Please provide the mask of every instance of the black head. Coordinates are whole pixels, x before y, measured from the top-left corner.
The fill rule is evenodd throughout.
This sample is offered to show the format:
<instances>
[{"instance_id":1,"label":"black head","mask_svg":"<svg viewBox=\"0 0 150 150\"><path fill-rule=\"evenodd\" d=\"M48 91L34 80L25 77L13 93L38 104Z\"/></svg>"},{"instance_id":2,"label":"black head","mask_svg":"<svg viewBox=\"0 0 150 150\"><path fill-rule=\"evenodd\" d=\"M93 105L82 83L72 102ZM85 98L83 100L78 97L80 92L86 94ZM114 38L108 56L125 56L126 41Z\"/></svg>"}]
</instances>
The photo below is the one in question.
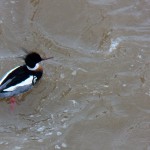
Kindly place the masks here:
<instances>
[{"instance_id":1,"label":"black head","mask_svg":"<svg viewBox=\"0 0 150 150\"><path fill-rule=\"evenodd\" d=\"M27 54L25 58L25 61L26 65L32 68L36 66L35 65L43 60L39 54L35 52L30 52L32 53Z\"/></svg>"},{"instance_id":2,"label":"black head","mask_svg":"<svg viewBox=\"0 0 150 150\"><path fill-rule=\"evenodd\" d=\"M34 68L36 64L40 62L46 60L51 59L54 57L42 58L41 57L38 53L34 52L31 52L27 54L24 59L27 66L31 68Z\"/></svg>"}]
</instances>

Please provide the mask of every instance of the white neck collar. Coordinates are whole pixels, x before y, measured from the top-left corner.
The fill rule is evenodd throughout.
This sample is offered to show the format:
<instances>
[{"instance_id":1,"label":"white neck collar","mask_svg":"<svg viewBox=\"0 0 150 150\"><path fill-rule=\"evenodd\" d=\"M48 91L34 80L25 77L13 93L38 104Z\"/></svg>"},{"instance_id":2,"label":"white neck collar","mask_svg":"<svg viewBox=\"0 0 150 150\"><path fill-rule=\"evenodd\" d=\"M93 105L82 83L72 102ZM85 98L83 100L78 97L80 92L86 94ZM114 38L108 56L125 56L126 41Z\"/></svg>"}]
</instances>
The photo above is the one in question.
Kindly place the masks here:
<instances>
[{"instance_id":1,"label":"white neck collar","mask_svg":"<svg viewBox=\"0 0 150 150\"><path fill-rule=\"evenodd\" d=\"M38 62L35 66L35 67L32 68L28 66L27 65L27 69L33 71L37 70L39 67L39 63Z\"/></svg>"}]
</instances>

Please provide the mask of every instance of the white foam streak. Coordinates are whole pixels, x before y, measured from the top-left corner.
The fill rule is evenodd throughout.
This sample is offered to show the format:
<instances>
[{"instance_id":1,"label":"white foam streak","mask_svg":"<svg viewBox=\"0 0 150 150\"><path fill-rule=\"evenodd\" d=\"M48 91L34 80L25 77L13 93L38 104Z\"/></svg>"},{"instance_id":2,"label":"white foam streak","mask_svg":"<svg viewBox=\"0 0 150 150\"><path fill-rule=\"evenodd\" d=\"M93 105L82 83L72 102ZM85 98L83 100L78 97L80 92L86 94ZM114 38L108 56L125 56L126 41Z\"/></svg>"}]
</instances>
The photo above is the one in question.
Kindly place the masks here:
<instances>
[{"instance_id":1,"label":"white foam streak","mask_svg":"<svg viewBox=\"0 0 150 150\"><path fill-rule=\"evenodd\" d=\"M109 49L109 53L111 53L115 50L116 50L118 46L122 40L121 38L116 38L115 40L111 40L111 44Z\"/></svg>"}]
</instances>

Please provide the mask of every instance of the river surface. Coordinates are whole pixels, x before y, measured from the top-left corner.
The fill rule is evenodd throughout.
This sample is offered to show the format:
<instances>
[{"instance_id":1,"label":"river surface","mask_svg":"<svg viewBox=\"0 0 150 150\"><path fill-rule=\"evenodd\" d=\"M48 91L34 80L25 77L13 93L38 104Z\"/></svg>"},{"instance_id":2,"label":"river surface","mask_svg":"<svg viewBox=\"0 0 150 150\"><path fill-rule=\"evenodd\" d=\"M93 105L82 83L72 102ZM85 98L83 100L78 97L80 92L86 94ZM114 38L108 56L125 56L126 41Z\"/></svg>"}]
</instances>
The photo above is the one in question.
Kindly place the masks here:
<instances>
[{"instance_id":1,"label":"river surface","mask_svg":"<svg viewBox=\"0 0 150 150\"><path fill-rule=\"evenodd\" d=\"M10 69L25 62L18 57L25 55L24 51L20 48L25 48L29 51L35 51L39 53L44 57L54 56L54 59L48 60L42 63L44 70L43 79L29 92L17 97L18 103L15 108L14 112L10 112L10 107L6 99L1 99L0 104L0 150L101 150L150 150L150 0L0 0L0 77Z\"/></svg>"}]
</instances>

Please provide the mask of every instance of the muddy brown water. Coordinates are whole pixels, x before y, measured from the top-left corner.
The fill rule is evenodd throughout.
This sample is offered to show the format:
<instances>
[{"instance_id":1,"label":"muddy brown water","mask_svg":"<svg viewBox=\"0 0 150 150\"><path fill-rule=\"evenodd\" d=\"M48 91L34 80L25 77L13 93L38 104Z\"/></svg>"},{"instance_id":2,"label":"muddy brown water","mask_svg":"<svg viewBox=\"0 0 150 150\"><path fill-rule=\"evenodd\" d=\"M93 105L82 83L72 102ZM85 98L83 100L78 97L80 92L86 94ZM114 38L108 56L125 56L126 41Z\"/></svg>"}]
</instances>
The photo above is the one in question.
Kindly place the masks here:
<instances>
[{"instance_id":1,"label":"muddy brown water","mask_svg":"<svg viewBox=\"0 0 150 150\"><path fill-rule=\"evenodd\" d=\"M54 59L42 63L44 70L44 74L42 80L28 93L22 96L20 101L13 113L10 112L9 106L5 101L1 100L0 105L0 150L53 150L57 149L70 150L150 150L150 16L150 0L60 0L0 0L0 77L11 68L24 63L17 57L25 54L20 48L23 47L31 51L33 50L38 52L43 56L54 56Z\"/></svg>"}]
</instances>

